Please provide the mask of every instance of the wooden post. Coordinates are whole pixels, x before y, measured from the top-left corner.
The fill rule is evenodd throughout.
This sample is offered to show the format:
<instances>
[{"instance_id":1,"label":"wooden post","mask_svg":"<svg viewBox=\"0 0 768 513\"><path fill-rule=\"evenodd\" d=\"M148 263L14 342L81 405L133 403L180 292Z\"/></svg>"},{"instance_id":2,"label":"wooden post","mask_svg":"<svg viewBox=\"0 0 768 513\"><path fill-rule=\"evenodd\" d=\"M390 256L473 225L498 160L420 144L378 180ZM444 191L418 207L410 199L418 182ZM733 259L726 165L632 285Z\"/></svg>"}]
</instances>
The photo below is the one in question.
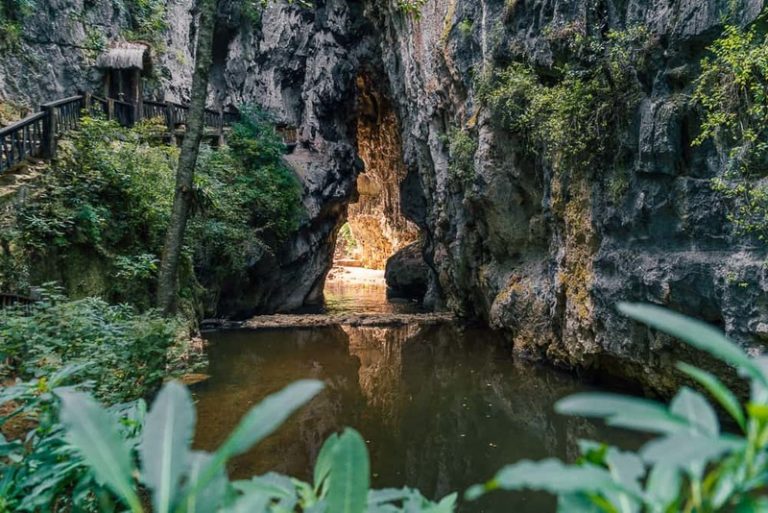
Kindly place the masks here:
<instances>
[{"instance_id":1,"label":"wooden post","mask_svg":"<svg viewBox=\"0 0 768 513\"><path fill-rule=\"evenodd\" d=\"M135 69L133 75L133 83L135 99L135 123L143 119L143 90L140 73L139 69Z\"/></svg>"},{"instance_id":2,"label":"wooden post","mask_svg":"<svg viewBox=\"0 0 768 513\"><path fill-rule=\"evenodd\" d=\"M111 121L112 120L113 120L115 115L115 111L114 100L111 98L107 98L107 119Z\"/></svg>"},{"instance_id":3,"label":"wooden post","mask_svg":"<svg viewBox=\"0 0 768 513\"><path fill-rule=\"evenodd\" d=\"M169 140L170 144L177 146L178 142L176 138L174 123L173 109L174 107L171 101L166 101L166 123L168 128Z\"/></svg>"},{"instance_id":4,"label":"wooden post","mask_svg":"<svg viewBox=\"0 0 768 513\"><path fill-rule=\"evenodd\" d=\"M87 92L86 92L83 97L83 109L85 112L86 116L91 116L92 114L92 97L91 93Z\"/></svg>"},{"instance_id":5,"label":"wooden post","mask_svg":"<svg viewBox=\"0 0 768 513\"><path fill-rule=\"evenodd\" d=\"M56 109L48 105L44 105L40 108L45 114L43 121L42 148L42 154L45 159L54 159L56 152Z\"/></svg>"}]
</instances>

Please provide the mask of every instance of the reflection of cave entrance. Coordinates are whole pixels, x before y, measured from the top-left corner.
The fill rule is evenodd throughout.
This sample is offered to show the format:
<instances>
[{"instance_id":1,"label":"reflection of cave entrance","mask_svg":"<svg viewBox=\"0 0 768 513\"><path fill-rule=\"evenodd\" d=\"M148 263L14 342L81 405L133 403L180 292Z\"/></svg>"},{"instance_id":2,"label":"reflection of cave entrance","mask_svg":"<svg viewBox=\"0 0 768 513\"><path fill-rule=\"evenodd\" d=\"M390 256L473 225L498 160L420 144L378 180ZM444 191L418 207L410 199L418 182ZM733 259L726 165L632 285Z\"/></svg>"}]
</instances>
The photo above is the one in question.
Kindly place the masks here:
<instances>
[{"instance_id":1,"label":"reflection of cave entrance","mask_svg":"<svg viewBox=\"0 0 768 513\"><path fill-rule=\"evenodd\" d=\"M361 301L370 302L377 298L385 311L399 310L391 304L404 304L408 300L420 301L424 294L419 292L403 294L389 279L390 303L387 302L387 286L385 282L385 267L389 278L396 275L401 278L406 274L418 279L420 272L425 285L427 272L419 249L415 245L419 239L419 228L404 216L401 201L401 185L407 174L403 158L403 151L398 121L391 104L377 89L377 84L366 75L360 75L357 79L358 94L356 136L358 154L366 167L358 176L356 182L356 195L348 205L346 222L340 226L337 233L333 267L326 282L325 296L330 308L340 296L358 296ZM414 259L401 259L404 249L410 247L417 260L415 264L418 268L401 272L401 264L412 264Z\"/></svg>"}]
</instances>

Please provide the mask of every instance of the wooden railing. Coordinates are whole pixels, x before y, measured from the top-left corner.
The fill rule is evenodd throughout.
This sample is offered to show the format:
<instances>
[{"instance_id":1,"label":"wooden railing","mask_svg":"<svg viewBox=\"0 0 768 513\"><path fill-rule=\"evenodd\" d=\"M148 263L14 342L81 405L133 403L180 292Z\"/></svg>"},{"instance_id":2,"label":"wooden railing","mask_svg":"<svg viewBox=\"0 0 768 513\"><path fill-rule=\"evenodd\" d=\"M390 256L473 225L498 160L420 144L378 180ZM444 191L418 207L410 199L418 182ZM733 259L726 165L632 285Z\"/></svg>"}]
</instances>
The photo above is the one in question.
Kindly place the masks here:
<instances>
[{"instance_id":1,"label":"wooden railing","mask_svg":"<svg viewBox=\"0 0 768 513\"><path fill-rule=\"evenodd\" d=\"M36 300L32 298L15 294L5 293L0 292L0 309L15 308L20 308L27 312L31 311L32 307L36 302Z\"/></svg>"},{"instance_id":2,"label":"wooden railing","mask_svg":"<svg viewBox=\"0 0 768 513\"><path fill-rule=\"evenodd\" d=\"M56 141L67 132L78 128L82 115L101 116L117 122L122 126L129 127L142 119L162 118L171 133L187 124L189 106L170 102L159 102L144 100L138 104L86 94L67 98L42 105L40 111L0 130L0 174L18 166L28 160L37 158L44 159L54 158L56 153ZM221 136L225 127L230 126L239 120L239 114L232 112L224 112L206 109L204 113L204 123L206 128L215 130Z\"/></svg>"}]
</instances>

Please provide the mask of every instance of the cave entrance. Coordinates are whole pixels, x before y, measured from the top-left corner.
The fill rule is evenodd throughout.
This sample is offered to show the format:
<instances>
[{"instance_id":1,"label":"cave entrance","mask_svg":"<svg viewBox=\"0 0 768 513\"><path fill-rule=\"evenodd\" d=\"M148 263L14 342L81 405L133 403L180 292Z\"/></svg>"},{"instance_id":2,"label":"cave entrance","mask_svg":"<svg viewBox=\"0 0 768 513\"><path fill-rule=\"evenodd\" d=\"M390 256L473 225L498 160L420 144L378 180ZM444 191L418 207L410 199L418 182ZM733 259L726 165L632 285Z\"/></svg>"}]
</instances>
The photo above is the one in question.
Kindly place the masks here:
<instances>
[{"instance_id":1,"label":"cave entrance","mask_svg":"<svg viewBox=\"0 0 768 513\"><path fill-rule=\"evenodd\" d=\"M365 75L357 77L357 117L356 130L357 152L364 164L364 170L356 178L356 191L347 207L346 216L337 229L333 265L326 280L324 294L328 310L356 307L363 310L398 311L421 302L426 291L427 273L423 260L419 243L420 235L418 227L404 216L401 201L401 185L407 176L398 120L390 102L377 88L383 81L376 81ZM423 286L414 291L396 285L401 281L415 279L419 281L419 277Z\"/></svg>"}]
</instances>

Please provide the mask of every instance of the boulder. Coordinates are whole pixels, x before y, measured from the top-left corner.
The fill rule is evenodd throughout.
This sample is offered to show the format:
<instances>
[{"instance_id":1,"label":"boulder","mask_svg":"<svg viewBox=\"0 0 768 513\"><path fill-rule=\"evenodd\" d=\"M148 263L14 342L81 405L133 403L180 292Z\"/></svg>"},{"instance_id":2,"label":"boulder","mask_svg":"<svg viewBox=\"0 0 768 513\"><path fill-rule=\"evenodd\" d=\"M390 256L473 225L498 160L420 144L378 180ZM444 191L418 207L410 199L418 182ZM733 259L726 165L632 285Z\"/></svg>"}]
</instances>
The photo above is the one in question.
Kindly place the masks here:
<instances>
[{"instance_id":1,"label":"boulder","mask_svg":"<svg viewBox=\"0 0 768 513\"><path fill-rule=\"evenodd\" d=\"M388 296L392 297L412 299L422 301L427 291L428 285L429 268L425 262L422 253L422 243L414 242L395 253L386 263L385 278L388 289Z\"/></svg>"}]
</instances>

